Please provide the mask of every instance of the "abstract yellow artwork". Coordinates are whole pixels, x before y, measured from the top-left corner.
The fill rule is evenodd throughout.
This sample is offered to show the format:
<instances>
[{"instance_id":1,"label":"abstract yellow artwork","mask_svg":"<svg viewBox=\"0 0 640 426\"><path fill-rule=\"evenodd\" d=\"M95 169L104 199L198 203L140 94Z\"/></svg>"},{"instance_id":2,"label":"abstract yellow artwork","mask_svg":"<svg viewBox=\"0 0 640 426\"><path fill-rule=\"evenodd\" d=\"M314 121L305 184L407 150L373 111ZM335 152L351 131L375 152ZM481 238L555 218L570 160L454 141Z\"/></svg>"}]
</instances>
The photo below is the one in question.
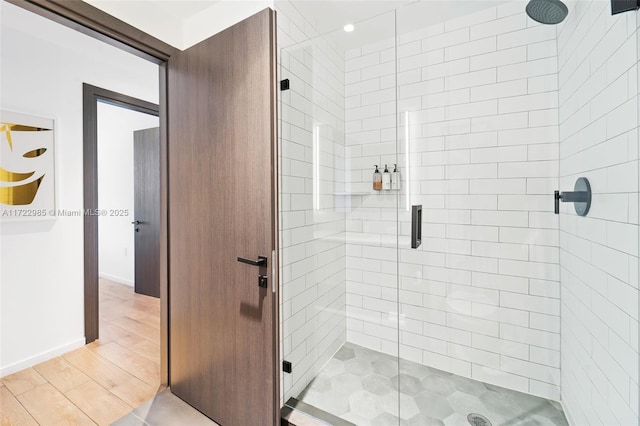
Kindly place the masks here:
<instances>
[{"instance_id":1,"label":"abstract yellow artwork","mask_svg":"<svg viewBox=\"0 0 640 426\"><path fill-rule=\"evenodd\" d=\"M54 141L54 120L36 117L5 111L0 111L0 215L1 219L23 217L48 216L44 213L55 210ZM28 214L31 210L42 212L36 215Z\"/></svg>"}]
</instances>

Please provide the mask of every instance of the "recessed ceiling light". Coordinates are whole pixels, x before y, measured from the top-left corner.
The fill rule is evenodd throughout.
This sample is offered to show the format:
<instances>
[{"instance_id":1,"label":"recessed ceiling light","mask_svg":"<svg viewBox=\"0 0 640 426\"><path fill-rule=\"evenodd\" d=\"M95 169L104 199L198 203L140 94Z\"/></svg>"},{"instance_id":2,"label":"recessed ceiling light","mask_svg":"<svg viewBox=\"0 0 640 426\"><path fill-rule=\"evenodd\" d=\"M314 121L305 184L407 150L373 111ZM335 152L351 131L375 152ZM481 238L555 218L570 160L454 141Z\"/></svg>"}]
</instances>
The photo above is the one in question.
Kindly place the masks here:
<instances>
[{"instance_id":1,"label":"recessed ceiling light","mask_svg":"<svg viewBox=\"0 0 640 426\"><path fill-rule=\"evenodd\" d=\"M345 25L344 28L343 28L345 32L350 32L354 31L354 27L355 28L353 24L349 24Z\"/></svg>"}]
</instances>

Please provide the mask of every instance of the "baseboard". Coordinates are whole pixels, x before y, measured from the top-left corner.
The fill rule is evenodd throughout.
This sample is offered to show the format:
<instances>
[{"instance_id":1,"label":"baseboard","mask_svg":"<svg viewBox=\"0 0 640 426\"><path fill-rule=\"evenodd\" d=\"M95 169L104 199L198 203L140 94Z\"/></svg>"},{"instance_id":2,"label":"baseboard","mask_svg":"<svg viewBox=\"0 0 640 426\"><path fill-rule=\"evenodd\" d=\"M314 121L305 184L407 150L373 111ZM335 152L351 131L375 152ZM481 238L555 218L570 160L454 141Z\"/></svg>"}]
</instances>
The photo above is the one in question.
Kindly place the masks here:
<instances>
[{"instance_id":1,"label":"baseboard","mask_svg":"<svg viewBox=\"0 0 640 426\"><path fill-rule=\"evenodd\" d=\"M0 367L0 378L30 367L76 349L84 346L86 342L85 338L83 337L70 343L58 347L10 365Z\"/></svg>"},{"instance_id":2,"label":"baseboard","mask_svg":"<svg viewBox=\"0 0 640 426\"><path fill-rule=\"evenodd\" d=\"M99 278L103 278L114 282L132 287L134 287L134 281L130 280L117 276L101 272L99 272Z\"/></svg>"}]
</instances>

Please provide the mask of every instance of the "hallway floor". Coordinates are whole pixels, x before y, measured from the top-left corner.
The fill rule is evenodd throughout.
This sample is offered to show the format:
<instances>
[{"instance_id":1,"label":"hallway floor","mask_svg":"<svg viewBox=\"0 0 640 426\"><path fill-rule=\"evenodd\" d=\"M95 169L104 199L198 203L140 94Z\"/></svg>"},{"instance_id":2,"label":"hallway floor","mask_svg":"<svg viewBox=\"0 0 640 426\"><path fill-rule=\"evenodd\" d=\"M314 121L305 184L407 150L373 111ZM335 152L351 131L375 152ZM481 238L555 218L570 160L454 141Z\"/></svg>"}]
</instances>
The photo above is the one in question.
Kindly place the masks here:
<instances>
[{"instance_id":1,"label":"hallway floor","mask_svg":"<svg viewBox=\"0 0 640 426\"><path fill-rule=\"evenodd\" d=\"M404 360L398 365L397 358L352 344L346 343L299 396L298 400L342 418L359 426L385 426L398 425L398 388L400 409L400 426L470 425L467 416L472 413L480 414L489 420L492 425L529 426L568 426L567 421L559 404L545 399L473 380Z\"/></svg>"},{"instance_id":2,"label":"hallway floor","mask_svg":"<svg viewBox=\"0 0 640 426\"><path fill-rule=\"evenodd\" d=\"M153 398L112 424L112 426L182 426L218 426L217 424L174 395L168 389L157 394Z\"/></svg>"},{"instance_id":3,"label":"hallway floor","mask_svg":"<svg viewBox=\"0 0 640 426\"><path fill-rule=\"evenodd\" d=\"M84 347L0 379L0 425L53 425L62 424L85 425L108 425L140 406L163 389L160 385L160 351L159 347L160 313L159 299L135 294L133 288L100 279L100 339Z\"/></svg>"}]
</instances>

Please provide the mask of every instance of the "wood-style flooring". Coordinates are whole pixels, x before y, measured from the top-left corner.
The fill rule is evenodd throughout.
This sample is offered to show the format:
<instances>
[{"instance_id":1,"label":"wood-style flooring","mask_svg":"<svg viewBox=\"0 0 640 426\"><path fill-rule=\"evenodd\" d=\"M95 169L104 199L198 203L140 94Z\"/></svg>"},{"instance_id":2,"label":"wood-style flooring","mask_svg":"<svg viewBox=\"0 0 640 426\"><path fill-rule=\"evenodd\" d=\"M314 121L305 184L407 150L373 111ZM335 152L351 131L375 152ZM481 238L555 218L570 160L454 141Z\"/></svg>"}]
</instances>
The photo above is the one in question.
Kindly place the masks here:
<instances>
[{"instance_id":1,"label":"wood-style flooring","mask_svg":"<svg viewBox=\"0 0 640 426\"><path fill-rule=\"evenodd\" d=\"M133 293L133 288L100 279L100 339L76 350L0 379L0 425L109 425L141 405L163 389L160 385L160 305L158 299Z\"/></svg>"}]
</instances>

